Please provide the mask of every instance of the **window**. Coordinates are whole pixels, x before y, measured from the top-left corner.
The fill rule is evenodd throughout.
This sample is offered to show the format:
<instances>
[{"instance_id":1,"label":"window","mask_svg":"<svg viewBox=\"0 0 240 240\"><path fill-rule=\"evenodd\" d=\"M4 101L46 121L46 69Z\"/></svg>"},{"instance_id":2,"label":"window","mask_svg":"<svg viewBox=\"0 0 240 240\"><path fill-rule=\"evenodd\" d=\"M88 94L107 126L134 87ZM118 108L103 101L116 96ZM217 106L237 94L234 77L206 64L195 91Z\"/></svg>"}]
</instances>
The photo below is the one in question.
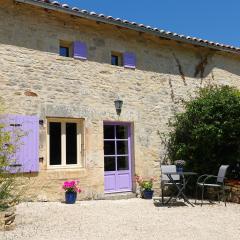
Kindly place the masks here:
<instances>
[{"instance_id":1,"label":"window","mask_svg":"<svg viewBox=\"0 0 240 240\"><path fill-rule=\"evenodd\" d=\"M73 53L72 55L72 44L73 46L72 42L62 41L60 41L59 46L59 55L65 57L72 57Z\"/></svg>"},{"instance_id":2,"label":"window","mask_svg":"<svg viewBox=\"0 0 240 240\"><path fill-rule=\"evenodd\" d=\"M59 49L60 53L59 51L60 56L67 57L69 57L69 47L60 46L60 51Z\"/></svg>"},{"instance_id":3,"label":"window","mask_svg":"<svg viewBox=\"0 0 240 240\"><path fill-rule=\"evenodd\" d=\"M119 62L118 56L114 55L112 55L111 58L111 64L114 65L118 66L118 62Z\"/></svg>"},{"instance_id":4,"label":"window","mask_svg":"<svg viewBox=\"0 0 240 240\"><path fill-rule=\"evenodd\" d=\"M113 52L111 54L111 65L120 66L124 65L122 63L122 54L121 53Z\"/></svg>"},{"instance_id":5,"label":"window","mask_svg":"<svg viewBox=\"0 0 240 240\"><path fill-rule=\"evenodd\" d=\"M68 167L83 166L83 136L83 120L69 119L57 119L48 119L48 167Z\"/></svg>"}]
</instances>

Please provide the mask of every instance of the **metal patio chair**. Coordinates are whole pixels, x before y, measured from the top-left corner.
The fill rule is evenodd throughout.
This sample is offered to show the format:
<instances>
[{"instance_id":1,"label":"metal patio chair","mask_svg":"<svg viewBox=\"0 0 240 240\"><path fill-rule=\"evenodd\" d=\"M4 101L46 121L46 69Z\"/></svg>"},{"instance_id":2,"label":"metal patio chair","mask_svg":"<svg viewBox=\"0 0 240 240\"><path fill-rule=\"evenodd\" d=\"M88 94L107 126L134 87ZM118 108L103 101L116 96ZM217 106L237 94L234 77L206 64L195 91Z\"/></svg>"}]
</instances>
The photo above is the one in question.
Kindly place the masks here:
<instances>
[{"instance_id":1,"label":"metal patio chair","mask_svg":"<svg viewBox=\"0 0 240 240\"><path fill-rule=\"evenodd\" d=\"M176 165L161 165L161 183L162 197L161 195L162 199L162 203L164 203L164 189L166 186L170 186L173 185L172 181L171 183L167 175L163 173L170 173L168 172L176 173ZM181 184L180 179L180 175L172 175L172 179L178 183L176 184Z\"/></svg>"},{"instance_id":2,"label":"metal patio chair","mask_svg":"<svg viewBox=\"0 0 240 240\"><path fill-rule=\"evenodd\" d=\"M218 190L218 200L220 203L220 193L222 194L224 198L225 205L226 207L226 201L225 182L225 178L229 165L221 165L221 168L220 166L218 174L217 176L213 175L209 175L205 174L200 176L197 181L196 186L196 192L195 205L197 200L198 194L198 188L201 188L201 207L203 203L204 194L204 191L205 187L210 187L214 188ZM214 178L215 180L214 182L210 182L209 180L213 180Z\"/></svg>"}]
</instances>

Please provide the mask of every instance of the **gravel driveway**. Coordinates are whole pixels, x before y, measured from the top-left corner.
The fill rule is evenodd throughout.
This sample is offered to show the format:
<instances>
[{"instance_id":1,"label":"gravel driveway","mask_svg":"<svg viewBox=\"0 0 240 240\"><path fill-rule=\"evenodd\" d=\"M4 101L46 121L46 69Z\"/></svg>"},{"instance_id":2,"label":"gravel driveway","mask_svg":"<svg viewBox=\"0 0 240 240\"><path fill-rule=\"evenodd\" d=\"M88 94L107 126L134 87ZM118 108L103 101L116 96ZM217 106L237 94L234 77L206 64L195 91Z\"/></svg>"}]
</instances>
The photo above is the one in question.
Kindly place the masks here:
<instances>
[{"instance_id":1,"label":"gravel driveway","mask_svg":"<svg viewBox=\"0 0 240 240\"><path fill-rule=\"evenodd\" d=\"M15 230L10 232L0 232L0 240L26 240L30 239L35 240L93 240L97 239L112 240L149 240L153 239L160 240L183 240L187 239L192 240L198 239L205 240L217 240L221 239L226 240L240 240L240 205L230 203L225 207L221 204L198 206L194 208L187 206L176 206L169 208L160 206L156 207L151 200L135 199L117 200L85 201L79 202L74 205L68 205L61 203L23 203L18 206L17 211L18 215L16 220L17 226Z\"/></svg>"}]
</instances>

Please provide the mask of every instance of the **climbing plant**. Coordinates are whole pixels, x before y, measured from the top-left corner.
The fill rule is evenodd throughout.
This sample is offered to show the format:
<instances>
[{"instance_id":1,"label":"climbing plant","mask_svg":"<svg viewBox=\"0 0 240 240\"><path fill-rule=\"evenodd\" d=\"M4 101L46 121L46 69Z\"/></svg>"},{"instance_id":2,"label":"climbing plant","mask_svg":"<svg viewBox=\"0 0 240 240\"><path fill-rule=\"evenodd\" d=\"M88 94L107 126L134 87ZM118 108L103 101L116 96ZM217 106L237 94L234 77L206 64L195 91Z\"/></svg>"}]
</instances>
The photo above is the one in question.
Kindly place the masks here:
<instances>
[{"instance_id":1,"label":"climbing plant","mask_svg":"<svg viewBox=\"0 0 240 240\"><path fill-rule=\"evenodd\" d=\"M234 169L239 164L240 158L240 92L235 88L227 86L210 86L200 90L196 98L185 103L185 111L181 113L176 113L173 120L169 124L171 128L167 145L168 155L169 159L173 161L179 159L184 159L187 163L186 167L201 174L205 173L216 174L218 169L221 164L229 164Z\"/></svg>"}]
</instances>

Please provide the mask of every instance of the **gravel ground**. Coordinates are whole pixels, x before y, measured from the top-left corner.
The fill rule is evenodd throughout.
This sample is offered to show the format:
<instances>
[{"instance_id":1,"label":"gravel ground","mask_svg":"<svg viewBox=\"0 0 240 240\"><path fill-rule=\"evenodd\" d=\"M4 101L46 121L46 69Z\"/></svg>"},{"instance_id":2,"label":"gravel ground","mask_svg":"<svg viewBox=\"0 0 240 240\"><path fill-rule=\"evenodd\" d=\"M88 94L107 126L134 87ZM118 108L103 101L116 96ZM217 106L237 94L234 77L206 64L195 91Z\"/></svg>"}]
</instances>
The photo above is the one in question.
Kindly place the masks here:
<instances>
[{"instance_id":1,"label":"gravel ground","mask_svg":"<svg viewBox=\"0 0 240 240\"><path fill-rule=\"evenodd\" d=\"M170 207L155 206L151 200L135 199L127 200L113 200L91 201L84 201L78 202L74 205L68 205L61 203L22 203L17 208L16 229L10 232L0 232L0 240L26 240L30 239L37 240L93 240L97 239L112 240L156 240L177 240L183 240L187 239L192 240L217 240L221 239L226 240L240 240L240 205L228 203L226 208L222 203L211 205L207 204L202 207L198 206L194 208L181 204L177 206Z\"/></svg>"}]
</instances>

